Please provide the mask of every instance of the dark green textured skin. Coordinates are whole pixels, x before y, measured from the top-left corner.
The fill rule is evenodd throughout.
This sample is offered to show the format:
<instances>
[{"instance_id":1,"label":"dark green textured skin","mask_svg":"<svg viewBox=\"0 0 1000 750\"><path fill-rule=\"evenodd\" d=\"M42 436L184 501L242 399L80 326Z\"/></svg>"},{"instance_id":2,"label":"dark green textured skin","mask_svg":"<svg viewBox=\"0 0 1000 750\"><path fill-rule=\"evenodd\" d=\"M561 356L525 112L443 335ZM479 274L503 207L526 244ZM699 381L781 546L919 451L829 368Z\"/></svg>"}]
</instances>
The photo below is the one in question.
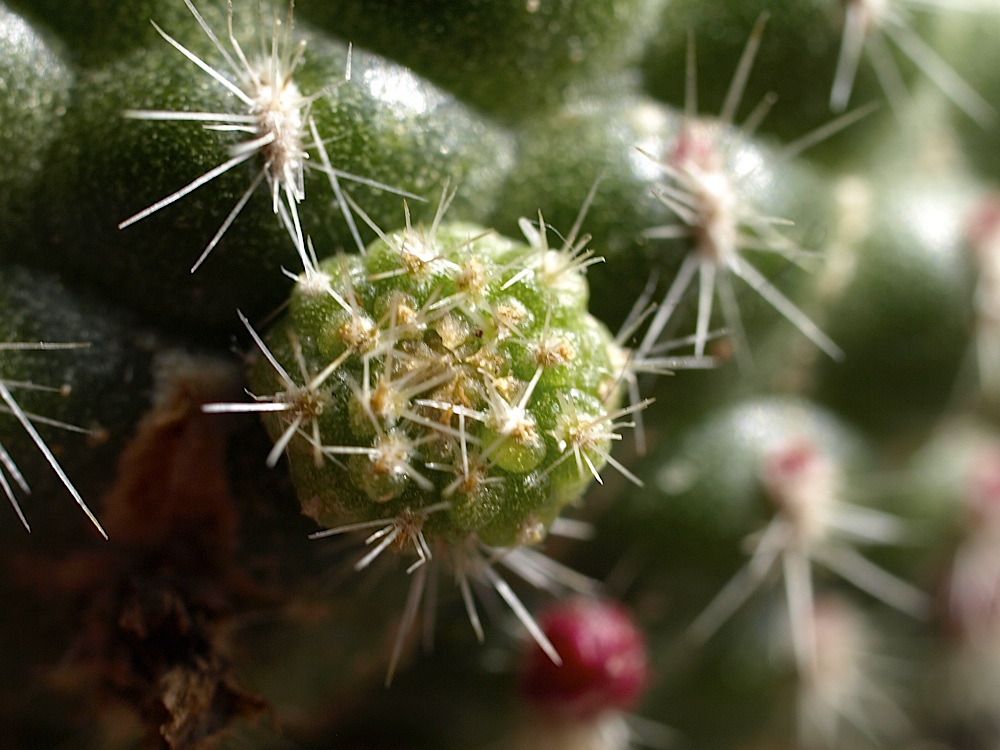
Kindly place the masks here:
<instances>
[{"instance_id":1,"label":"dark green textured skin","mask_svg":"<svg viewBox=\"0 0 1000 750\"><path fill-rule=\"evenodd\" d=\"M341 0L302 0L296 5L304 17L356 44L396 59L485 112L504 119L515 120L540 112L566 99L572 86L620 71L635 61L654 26L646 21L656 17L665 0L462 0L381 0L362 4Z\"/></svg>"},{"instance_id":2,"label":"dark green textured skin","mask_svg":"<svg viewBox=\"0 0 1000 750\"><path fill-rule=\"evenodd\" d=\"M63 40L76 60L87 66L93 66L152 44L159 38L149 21L154 14L167 13L178 19L187 12L182 3L164 3L157 0L123 0L119 2L107 2L103 0L15 0L11 4L40 27L49 29Z\"/></svg>"},{"instance_id":3,"label":"dark green textured skin","mask_svg":"<svg viewBox=\"0 0 1000 750\"><path fill-rule=\"evenodd\" d=\"M241 136L207 131L197 122L145 122L123 118L123 108L239 112L238 100L162 40L157 44L83 75L54 155L61 167L46 185L43 201L46 232L35 238L48 245L40 261L73 269L149 315L167 318L197 334L215 335L230 330L236 308L258 315L277 306L287 291L280 269L300 266L289 238L272 211L269 191L262 185L197 274L188 270L261 168L253 158L154 215L120 231L116 224L230 158L228 147ZM434 196L447 178L463 185L454 213L481 217L491 208L494 187L510 158L506 134L471 117L464 106L391 63L359 52L353 55L354 81L344 84L346 47L324 38L313 37L297 80L306 94L330 87L336 90L315 102L312 111L334 167L420 195ZM307 174L303 221L321 256L354 247L345 221L330 205L335 200L324 175ZM402 198L365 187L348 187L374 221L387 227L398 220ZM434 208L410 199L416 216ZM174 291L164 300L157 292L165 287ZM393 85L405 98L392 98ZM358 220L367 238L373 234Z\"/></svg>"},{"instance_id":4,"label":"dark green textured skin","mask_svg":"<svg viewBox=\"0 0 1000 750\"><path fill-rule=\"evenodd\" d=\"M60 125L68 103L74 75L64 58L64 51L59 43L28 24L4 5L0 4L0 124L0 198L0 257L9 256L13 244L31 236L31 202L42 179L49 148L60 132Z\"/></svg>"}]
</instances>

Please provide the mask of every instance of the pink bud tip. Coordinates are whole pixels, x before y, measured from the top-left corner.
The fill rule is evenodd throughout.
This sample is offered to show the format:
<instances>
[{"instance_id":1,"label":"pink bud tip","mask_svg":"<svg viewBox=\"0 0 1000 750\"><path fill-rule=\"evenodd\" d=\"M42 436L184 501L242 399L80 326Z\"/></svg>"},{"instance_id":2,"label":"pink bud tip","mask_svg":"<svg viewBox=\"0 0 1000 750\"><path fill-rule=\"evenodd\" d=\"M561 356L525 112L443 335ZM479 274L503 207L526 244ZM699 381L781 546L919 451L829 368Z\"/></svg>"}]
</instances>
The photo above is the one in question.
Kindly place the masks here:
<instances>
[{"instance_id":1,"label":"pink bud tip","mask_svg":"<svg viewBox=\"0 0 1000 750\"><path fill-rule=\"evenodd\" d=\"M569 718L588 719L609 710L624 710L634 705L646 685L648 677L648 662L645 638L627 611L617 603L579 598L557 604L541 617L540 625L562 659L562 665L557 665L535 644L525 656L522 673L522 692L530 703L546 711L552 711Z\"/></svg>"}]
</instances>

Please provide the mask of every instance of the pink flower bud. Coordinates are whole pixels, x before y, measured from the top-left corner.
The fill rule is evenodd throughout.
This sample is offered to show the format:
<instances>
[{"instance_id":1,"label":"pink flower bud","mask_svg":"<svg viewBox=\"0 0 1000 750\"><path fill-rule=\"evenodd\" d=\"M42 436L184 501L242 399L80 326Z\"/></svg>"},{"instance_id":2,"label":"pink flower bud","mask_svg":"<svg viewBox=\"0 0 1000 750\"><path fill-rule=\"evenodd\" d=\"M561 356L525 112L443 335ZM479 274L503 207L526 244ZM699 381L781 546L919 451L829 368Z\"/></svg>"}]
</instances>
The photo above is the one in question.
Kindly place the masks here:
<instances>
[{"instance_id":1,"label":"pink flower bud","mask_svg":"<svg viewBox=\"0 0 1000 750\"><path fill-rule=\"evenodd\" d=\"M613 602L577 598L556 605L543 614L540 625L562 659L562 665L557 665L534 643L525 657L522 672L522 692L531 705L575 719L588 719L609 710L627 710L637 701L648 680L648 662L645 638L627 611L620 605Z\"/></svg>"}]
</instances>

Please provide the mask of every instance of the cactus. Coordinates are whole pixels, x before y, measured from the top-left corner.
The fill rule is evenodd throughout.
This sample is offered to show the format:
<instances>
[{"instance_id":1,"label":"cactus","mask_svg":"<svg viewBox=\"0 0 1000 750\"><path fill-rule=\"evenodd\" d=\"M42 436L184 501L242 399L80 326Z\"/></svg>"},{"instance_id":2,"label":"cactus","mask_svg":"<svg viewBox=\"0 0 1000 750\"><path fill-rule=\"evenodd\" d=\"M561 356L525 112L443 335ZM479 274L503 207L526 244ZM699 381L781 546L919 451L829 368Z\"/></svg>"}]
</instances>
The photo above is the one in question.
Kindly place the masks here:
<instances>
[{"instance_id":1,"label":"cactus","mask_svg":"<svg viewBox=\"0 0 1000 750\"><path fill-rule=\"evenodd\" d=\"M0 733L11 747L592 748L988 748L1000 743L1000 555L1000 411L996 37L1000 20L997 0L699 0L381 0L231 0L5 0L0 11L0 457L5 645Z\"/></svg>"}]
</instances>

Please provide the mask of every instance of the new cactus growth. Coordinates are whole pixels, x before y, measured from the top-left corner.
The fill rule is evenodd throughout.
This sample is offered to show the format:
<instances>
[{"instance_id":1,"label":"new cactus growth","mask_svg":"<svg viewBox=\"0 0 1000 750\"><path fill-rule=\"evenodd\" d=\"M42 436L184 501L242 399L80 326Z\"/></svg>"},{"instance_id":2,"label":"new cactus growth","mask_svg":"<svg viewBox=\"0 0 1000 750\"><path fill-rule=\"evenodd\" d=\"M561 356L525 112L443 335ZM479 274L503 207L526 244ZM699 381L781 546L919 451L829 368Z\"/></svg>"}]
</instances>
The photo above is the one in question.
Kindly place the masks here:
<instances>
[{"instance_id":1,"label":"new cactus growth","mask_svg":"<svg viewBox=\"0 0 1000 750\"><path fill-rule=\"evenodd\" d=\"M608 330L586 312L587 286L582 273L591 258L582 241L568 238L559 250L548 247L548 226L524 224L530 245L506 239L480 226L442 221L449 197L446 191L433 224L384 233L359 256L337 256L300 275L286 315L263 340L250 328L259 350L248 380L254 403L208 405L210 411L261 411L275 444L269 464L284 452L305 513L331 533L374 529L373 548L357 565L363 568L389 548L413 557L410 574L436 557L452 563L476 629L479 620L468 593L467 574L490 582L489 557L541 542L561 509L578 499L609 462L630 478L640 481L609 454L631 414L646 403L619 409L620 354Z\"/></svg>"},{"instance_id":2,"label":"new cactus growth","mask_svg":"<svg viewBox=\"0 0 1000 750\"><path fill-rule=\"evenodd\" d=\"M250 375L250 391L264 407L271 436L287 452L292 475L309 514L325 527L391 517L448 504L422 521L424 537L456 544L472 534L488 545L505 547L540 539L561 508L577 499L588 482L604 468L621 426L612 338L603 325L586 313L586 285L573 250L535 248L504 239L479 226L437 222L429 228L409 227L376 240L362 256L341 256L322 262L315 273L300 276L285 318L267 334Z\"/></svg>"}]
</instances>

